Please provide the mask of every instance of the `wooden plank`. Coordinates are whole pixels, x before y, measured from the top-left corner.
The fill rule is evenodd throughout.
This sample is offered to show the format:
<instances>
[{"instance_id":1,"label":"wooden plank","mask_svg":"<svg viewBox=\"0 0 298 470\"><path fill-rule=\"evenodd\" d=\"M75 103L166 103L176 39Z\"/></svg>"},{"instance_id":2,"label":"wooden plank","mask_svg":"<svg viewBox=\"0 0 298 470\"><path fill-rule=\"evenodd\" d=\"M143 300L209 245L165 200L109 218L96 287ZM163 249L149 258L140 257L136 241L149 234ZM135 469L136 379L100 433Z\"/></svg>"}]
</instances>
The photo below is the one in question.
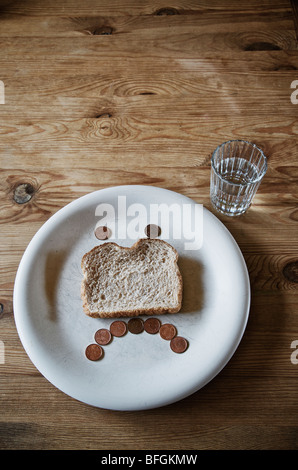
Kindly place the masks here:
<instances>
[{"instance_id":1,"label":"wooden plank","mask_svg":"<svg viewBox=\"0 0 298 470\"><path fill-rule=\"evenodd\" d=\"M106 61L119 56L141 58L145 57L156 58L190 59L199 54L205 57L210 53L229 52L268 50L267 44L272 44L269 50L277 50L294 51L298 49L295 30L285 30L282 36L278 31L259 32L225 33L214 34L210 33L181 32L178 39L176 32L161 32L157 37L153 37L152 32L146 30L141 34L133 32L129 34L128 41L121 41L121 35L100 36L68 37L63 38L63 48L59 39L50 37L45 39L35 37L26 39L20 38L0 38L1 60L9 60L13 56L15 60L34 60L36 56L45 61L51 58L68 60L73 59L96 60L104 57Z\"/></svg>"},{"instance_id":2,"label":"wooden plank","mask_svg":"<svg viewBox=\"0 0 298 470\"><path fill-rule=\"evenodd\" d=\"M179 28L180 32L205 32L215 34L229 32L229 33L250 32L290 29L294 28L294 20L291 8L280 9L249 14L241 9L237 12L226 9L214 10L209 8L192 14L153 15L146 15L142 14L134 16L98 16L27 16L16 14L2 14L0 20L0 37L59 37L95 35L94 36L127 34L134 32L153 32L158 35L162 32L169 32L169 28Z\"/></svg>"},{"instance_id":3,"label":"wooden plank","mask_svg":"<svg viewBox=\"0 0 298 470\"><path fill-rule=\"evenodd\" d=\"M287 133L291 130L290 117L297 117L296 108L291 102L293 71L276 71L269 76L264 72L255 72L253 76L243 73L224 74L206 73L179 71L161 76L153 74L146 80L146 73L135 76L132 71L115 79L111 73L73 76L68 73L63 78L57 79L56 74L48 73L34 78L34 73L27 67L28 75L23 68L22 77L8 79L9 68L2 77L6 85L5 96L6 103L0 111L0 119L3 123L1 133L12 133L9 125L10 121L45 119L53 118L57 119L100 118L100 122L117 124L117 118L125 118L138 120L147 117L159 121L176 119L181 125L186 120L192 120L196 127L196 120L201 119L198 130L208 126L208 121L214 117L229 113L237 119L244 120L247 115L250 120L255 119L256 123L266 115L266 120L271 121L269 114L273 113L273 121L283 120L284 112L289 119L283 124L276 123L276 134L284 129ZM17 118L11 119L13 112ZM140 125L136 121L132 127ZM155 125L151 121L150 126Z\"/></svg>"},{"instance_id":4,"label":"wooden plank","mask_svg":"<svg viewBox=\"0 0 298 470\"><path fill-rule=\"evenodd\" d=\"M109 451L116 445L118 450L124 450L131 451L132 443L135 450L148 450L148 445L152 451L164 451L164 449L180 451L190 450L195 454L201 450L260 450L260 441L266 450L280 451L296 449L297 426L240 425L228 425L218 424L214 425L200 424L194 424L187 428L177 423L175 431L171 431L171 436L165 437L167 435L163 420L171 419L167 416L156 420L155 416L151 416L151 421L145 419L144 424L148 430L141 432L138 426L134 429L131 422L128 428L124 424L120 427L110 424L111 430L114 434L114 439L102 431L97 430L93 437L88 436L85 427L79 433L78 426L72 429L73 438L61 429L61 425L54 431L54 426L48 426L39 424L21 423L3 424L3 449L14 449L16 438L18 442L18 449L25 450L39 449L52 450L85 450L85 449L98 451L98 449ZM110 420L109 415L103 415L100 420ZM210 445L210 435L214 436L214 444ZM156 433L156 429L162 429L162 434ZM73 443L77 440L79 442L77 446ZM155 426L150 423L155 419ZM96 427L94 422L90 427Z\"/></svg>"},{"instance_id":5,"label":"wooden plank","mask_svg":"<svg viewBox=\"0 0 298 470\"><path fill-rule=\"evenodd\" d=\"M249 2L234 0L226 0L224 3L220 0L206 0L198 2L195 0L179 0L175 1L175 7L165 7L163 2L159 0L144 0L140 2L137 0L131 0L127 3L116 0L103 0L99 3L94 4L94 0L86 0L80 3L75 0L67 0L62 3L57 0L45 0L42 2L35 0L27 0L25 5L22 0L12 2L6 1L2 7L2 12L4 13L40 16L45 14L56 17L63 16L92 15L96 16L101 15L118 15L116 16L143 14L154 14L161 15L164 10L165 16L172 9L172 13L189 14L193 12L200 12L208 9L221 11L228 10L235 12L237 17L237 11L245 11L247 14L259 12L271 12L275 10L280 10L289 9L290 5L288 0L275 0L274 4L269 0L263 0L261 4L258 0L253 0Z\"/></svg>"},{"instance_id":6,"label":"wooden plank","mask_svg":"<svg viewBox=\"0 0 298 470\"><path fill-rule=\"evenodd\" d=\"M175 146L177 143L202 142L210 136L210 125L215 124L212 139L209 138L209 147L210 151L216 148L220 143L233 138L243 138L254 142L262 148L269 145L273 146L291 137L291 129L293 129L292 140L296 133L296 120L292 118L284 119L276 118L267 121L259 117L257 126L254 117L235 117L235 123L225 121L221 119L212 121L208 116L196 119L189 117L177 122L177 116L170 117L142 118L135 117L129 118L119 116L114 118L65 120L48 121L44 120L29 124L25 122L7 122L1 127L2 147L21 141L24 149L39 144L41 150L52 146L52 150L62 146L81 147L82 151L90 151L89 147L93 146L93 155L96 146L96 151L104 157L109 149L132 143L135 145L148 142ZM101 146L104 142L105 146L104 152ZM198 145L198 155L201 149ZM172 153L169 147L167 152ZM208 157L205 153L204 158Z\"/></svg>"},{"instance_id":7,"label":"wooden plank","mask_svg":"<svg viewBox=\"0 0 298 470\"><path fill-rule=\"evenodd\" d=\"M210 53L202 52L199 58L185 58L177 57L173 58L161 57L155 57L153 61L147 61L140 57L123 57L120 62L117 58L107 60L103 57L96 57L96 60L88 60L83 57L66 57L54 59L40 60L38 64L39 70L38 74L34 73L36 65L36 56L29 59L23 57L18 59L23 63L20 68L11 57L0 58L1 70L1 77L7 78L6 70L10 71L9 80L34 75L36 80L40 74L45 76L54 73L62 78L67 74L70 78L85 75L82 68L88 64L88 72L89 78L97 74L97 78L111 70L115 71L114 79L137 71L142 75L147 73L149 79L151 74L168 74L175 72L199 73L232 72L251 74L257 71L273 72L278 71L291 71L295 73L298 67L297 53L293 51L234 51L232 55L224 51Z\"/></svg>"}]
</instances>

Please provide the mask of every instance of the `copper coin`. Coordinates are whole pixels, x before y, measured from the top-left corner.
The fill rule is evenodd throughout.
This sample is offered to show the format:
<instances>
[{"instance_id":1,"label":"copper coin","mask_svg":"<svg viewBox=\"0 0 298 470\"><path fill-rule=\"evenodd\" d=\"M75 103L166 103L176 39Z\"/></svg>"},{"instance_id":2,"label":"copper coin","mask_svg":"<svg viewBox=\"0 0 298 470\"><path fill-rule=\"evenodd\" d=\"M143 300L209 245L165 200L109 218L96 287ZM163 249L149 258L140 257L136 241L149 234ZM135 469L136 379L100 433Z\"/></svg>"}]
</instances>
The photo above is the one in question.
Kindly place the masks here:
<instances>
[{"instance_id":1,"label":"copper coin","mask_svg":"<svg viewBox=\"0 0 298 470\"><path fill-rule=\"evenodd\" d=\"M110 331L112 335L117 337L121 337L125 335L127 331L127 326L125 322L117 320L118 321L114 321L110 326Z\"/></svg>"},{"instance_id":2,"label":"copper coin","mask_svg":"<svg viewBox=\"0 0 298 470\"><path fill-rule=\"evenodd\" d=\"M148 318L144 323L144 328L147 333L151 334L155 334L159 331L161 324L160 320L157 318Z\"/></svg>"},{"instance_id":3,"label":"copper coin","mask_svg":"<svg viewBox=\"0 0 298 470\"><path fill-rule=\"evenodd\" d=\"M104 226L100 226L96 228L95 233L96 238L97 238L100 240L104 240L108 239L111 235L111 231L108 227Z\"/></svg>"},{"instance_id":4,"label":"copper coin","mask_svg":"<svg viewBox=\"0 0 298 470\"><path fill-rule=\"evenodd\" d=\"M128 329L131 333L136 334L143 332L144 328L144 323L142 319L140 318L133 318L128 321Z\"/></svg>"},{"instance_id":5,"label":"copper coin","mask_svg":"<svg viewBox=\"0 0 298 470\"><path fill-rule=\"evenodd\" d=\"M111 332L107 329L103 328L98 330L97 330L94 336L95 342L101 345L108 345L112 338Z\"/></svg>"},{"instance_id":6,"label":"copper coin","mask_svg":"<svg viewBox=\"0 0 298 470\"><path fill-rule=\"evenodd\" d=\"M96 361L102 357L103 353L103 349L97 344L91 344L89 345L88 345L85 351L86 356L89 360L94 361Z\"/></svg>"},{"instance_id":7,"label":"copper coin","mask_svg":"<svg viewBox=\"0 0 298 470\"><path fill-rule=\"evenodd\" d=\"M156 238L161 235L161 230L159 226L155 224L150 224L145 227L145 234L150 238Z\"/></svg>"},{"instance_id":8,"label":"copper coin","mask_svg":"<svg viewBox=\"0 0 298 470\"><path fill-rule=\"evenodd\" d=\"M170 340L176 336L177 332L176 328L174 325L170 324L163 324L160 328L159 332L161 337L166 340Z\"/></svg>"},{"instance_id":9,"label":"copper coin","mask_svg":"<svg viewBox=\"0 0 298 470\"><path fill-rule=\"evenodd\" d=\"M173 352L178 353L182 353L187 349L188 345L188 341L184 338L180 336L177 336L173 338L170 343L170 346Z\"/></svg>"}]
</instances>

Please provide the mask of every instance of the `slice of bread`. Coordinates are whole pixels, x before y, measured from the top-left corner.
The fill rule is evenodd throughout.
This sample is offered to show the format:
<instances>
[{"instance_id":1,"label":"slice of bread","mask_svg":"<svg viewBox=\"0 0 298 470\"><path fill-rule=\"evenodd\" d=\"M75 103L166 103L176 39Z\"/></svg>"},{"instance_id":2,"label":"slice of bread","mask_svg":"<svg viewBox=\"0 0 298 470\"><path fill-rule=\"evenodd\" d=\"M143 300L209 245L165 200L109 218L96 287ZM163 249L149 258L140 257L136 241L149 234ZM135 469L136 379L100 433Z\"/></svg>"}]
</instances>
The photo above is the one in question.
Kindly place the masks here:
<instances>
[{"instance_id":1,"label":"slice of bread","mask_svg":"<svg viewBox=\"0 0 298 470\"><path fill-rule=\"evenodd\" d=\"M84 277L81 288L81 295L83 302L83 308L86 314L92 317L98 317L107 318L135 316L145 314L149 315L178 312L181 308L182 302L182 277L177 263L178 259L178 253L171 245L161 239L140 239L131 247L122 247L113 242L107 242L95 247L83 256L81 264Z\"/></svg>"}]
</instances>

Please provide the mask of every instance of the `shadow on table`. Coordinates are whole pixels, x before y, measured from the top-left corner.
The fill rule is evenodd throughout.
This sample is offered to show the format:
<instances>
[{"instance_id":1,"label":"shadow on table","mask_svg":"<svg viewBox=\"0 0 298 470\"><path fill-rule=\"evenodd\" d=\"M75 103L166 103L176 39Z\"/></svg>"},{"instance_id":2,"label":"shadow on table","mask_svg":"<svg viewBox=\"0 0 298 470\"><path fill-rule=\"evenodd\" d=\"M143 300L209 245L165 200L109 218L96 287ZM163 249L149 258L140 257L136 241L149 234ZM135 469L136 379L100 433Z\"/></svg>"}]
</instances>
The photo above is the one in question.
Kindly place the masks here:
<instances>
[{"instance_id":1,"label":"shadow on table","mask_svg":"<svg viewBox=\"0 0 298 470\"><path fill-rule=\"evenodd\" d=\"M45 267L45 291L47 299L49 306L49 315L51 321L56 321L57 312L56 303L56 298L59 281L60 277L68 252L66 251L60 251L56 252L54 251L48 253L46 260Z\"/></svg>"},{"instance_id":2,"label":"shadow on table","mask_svg":"<svg viewBox=\"0 0 298 470\"><path fill-rule=\"evenodd\" d=\"M187 313L196 312L196 313L202 309L204 301L203 278L203 266L197 259L180 256L178 262L179 267L183 280L183 301L182 306L181 313Z\"/></svg>"}]
</instances>

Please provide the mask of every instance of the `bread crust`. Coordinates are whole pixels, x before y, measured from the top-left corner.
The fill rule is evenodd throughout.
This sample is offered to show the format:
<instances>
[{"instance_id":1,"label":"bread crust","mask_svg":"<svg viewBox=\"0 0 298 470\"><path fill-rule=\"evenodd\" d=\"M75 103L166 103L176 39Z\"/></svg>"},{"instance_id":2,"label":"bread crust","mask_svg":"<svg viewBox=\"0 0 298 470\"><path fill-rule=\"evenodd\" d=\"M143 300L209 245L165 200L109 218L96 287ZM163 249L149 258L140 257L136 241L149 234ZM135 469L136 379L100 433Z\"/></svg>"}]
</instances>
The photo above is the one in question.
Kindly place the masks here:
<instances>
[{"instance_id":1,"label":"bread crust","mask_svg":"<svg viewBox=\"0 0 298 470\"><path fill-rule=\"evenodd\" d=\"M178 253L176 249L166 241L158 239L139 239L130 247L123 247L114 242L106 242L93 248L88 252L83 255L81 262L81 267L84 274L84 278L81 285L81 296L83 303L83 309L86 315L95 318L109 318L130 317L144 315L159 315L167 313L178 313L180 310L182 305L183 289L183 279L178 266ZM150 243L161 243L165 244L172 249L175 255L176 275L177 273L179 287L178 296L178 305L174 308L165 308L161 307L157 308L148 308L125 310L110 312L94 312L90 311L85 287L85 261L87 257L104 249L109 245L114 246L121 249L121 250L132 251L138 248L143 242Z\"/></svg>"}]
</instances>

